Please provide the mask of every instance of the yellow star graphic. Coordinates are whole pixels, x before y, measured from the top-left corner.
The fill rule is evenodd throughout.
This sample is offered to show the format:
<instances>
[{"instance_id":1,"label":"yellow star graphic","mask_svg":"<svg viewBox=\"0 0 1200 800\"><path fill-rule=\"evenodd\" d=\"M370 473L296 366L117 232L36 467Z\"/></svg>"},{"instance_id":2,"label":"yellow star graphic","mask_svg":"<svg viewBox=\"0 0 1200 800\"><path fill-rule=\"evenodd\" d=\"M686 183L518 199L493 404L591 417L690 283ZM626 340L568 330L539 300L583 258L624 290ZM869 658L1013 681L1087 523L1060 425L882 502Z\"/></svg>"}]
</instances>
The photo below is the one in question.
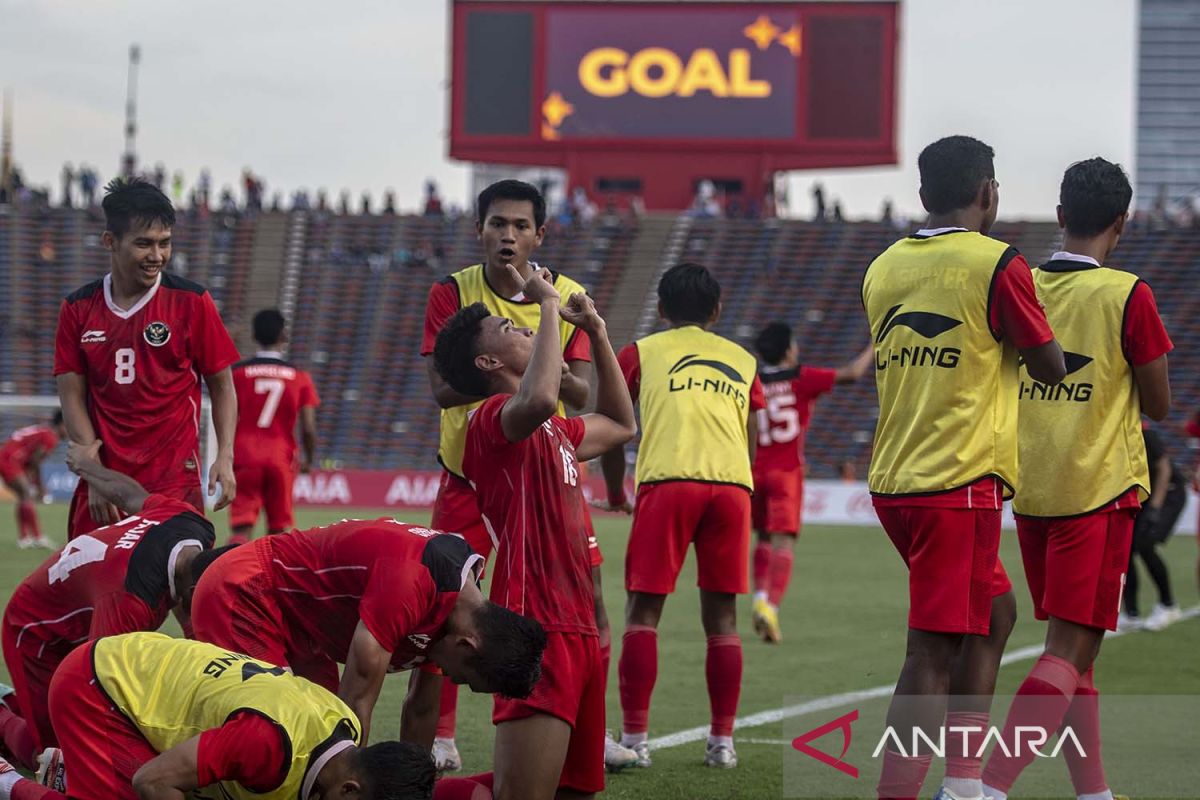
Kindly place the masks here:
<instances>
[{"instance_id":1,"label":"yellow star graphic","mask_svg":"<svg viewBox=\"0 0 1200 800\"><path fill-rule=\"evenodd\" d=\"M793 24L790 29L779 35L777 41L788 49L793 56L800 57L802 50L802 28L797 24Z\"/></svg>"},{"instance_id":2,"label":"yellow star graphic","mask_svg":"<svg viewBox=\"0 0 1200 800\"><path fill-rule=\"evenodd\" d=\"M765 15L760 15L754 23L744 28L743 33L757 45L760 50L766 50L775 39L781 30Z\"/></svg>"},{"instance_id":3,"label":"yellow star graphic","mask_svg":"<svg viewBox=\"0 0 1200 800\"><path fill-rule=\"evenodd\" d=\"M544 121L541 126L541 134L543 139L549 141L559 140L560 138L559 132Z\"/></svg>"},{"instance_id":4,"label":"yellow star graphic","mask_svg":"<svg viewBox=\"0 0 1200 800\"><path fill-rule=\"evenodd\" d=\"M559 127L564 119L575 111L573 105L566 101L559 92L553 91L542 104L542 112L547 123L553 128Z\"/></svg>"}]
</instances>

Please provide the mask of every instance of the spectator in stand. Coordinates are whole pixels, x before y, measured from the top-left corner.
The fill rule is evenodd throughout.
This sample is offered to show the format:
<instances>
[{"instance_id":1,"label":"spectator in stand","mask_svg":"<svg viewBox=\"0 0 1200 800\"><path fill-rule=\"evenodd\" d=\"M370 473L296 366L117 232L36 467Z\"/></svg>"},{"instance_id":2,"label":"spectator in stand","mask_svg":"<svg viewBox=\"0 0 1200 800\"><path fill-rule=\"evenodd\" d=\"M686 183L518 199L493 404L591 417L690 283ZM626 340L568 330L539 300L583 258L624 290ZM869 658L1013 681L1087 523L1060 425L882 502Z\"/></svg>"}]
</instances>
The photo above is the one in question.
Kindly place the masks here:
<instances>
[{"instance_id":1,"label":"spectator in stand","mask_svg":"<svg viewBox=\"0 0 1200 800\"><path fill-rule=\"evenodd\" d=\"M320 212L326 212L328 209L328 194L326 189L322 188L317 190L316 201L316 210Z\"/></svg>"},{"instance_id":2,"label":"spectator in stand","mask_svg":"<svg viewBox=\"0 0 1200 800\"><path fill-rule=\"evenodd\" d=\"M815 222L824 222L826 215L826 208L824 190L822 185L819 182L814 184L812 191L815 206L814 219Z\"/></svg>"},{"instance_id":3,"label":"spectator in stand","mask_svg":"<svg viewBox=\"0 0 1200 800\"><path fill-rule=\"evenodd\" d=\"M395 196L394 191L389 189L384 193L384 207L382 213L388 215L396 215Z\"/></svg>"},{"instance_id":4,"label":"spectator in stand","mask_svg":"<svg viewBox=\"0 0 1200 800\"><path fill-rule=\"evenodd\" d=\"M78 174L78 179L80 187L82 207L89 208L95 206L95 194L98 184L98 177L94 169L81 163Z\"/></svg>"},{"instance_id":5,"label":"spectator in stand","mask_svg":"<svg viewBox=\"0 0 1200 800\"><path fill-rule=\"evenodd\" d=\"M369 191L364 190L361 195L361 213L364 215L371 215L371 200Z\"/></svg>"},{"instance_id":6,"label":"spectator in stand","mask_svg":"<svg viewBox=\"0 0 1200 800\"><path fill-rule=\"evenodd\" d=\"M424 208L423 212L425 216L442 216L444 212L442 202L438 192L438 188L436 182L429 178L425 183L425 191Z\"/></svg>"},{"instance_id":7,"label":"spectator in stand","mask_svg":"<svg viewBox=\"0 0 1200 800\"><path fill-rule=\"evenodd\" d=\"M221 212L229 214L236 214L238 210L236 202L234 198L232 190L229 186L224 186L222 190L220 198L220 208Z\"/></svg>"},{"instance_id":8,"label":"spectator in stand","mask_svg":"<svg viewBox=\"0 0 1200 800\"><path fill-rule=\"evenodd\" d=\"M832 217L832 221L839 223L844 221L843 208L840 199L835 199L833 204Z\"/></svg>"},{"instance_id":9,"label":"spectator in stand","mask_svg":"<svg viewBox=\"0 0 1200 800\"><path fill-rule=\"evenodd\" d=\"M586 189L582 186L577 186L572 190L570 203L572 220L573 224L590 224L599 211L596 206L589 198Z\"/></svg>"},{"instance_id":10,"label":"spectator in stand","mask_svg":"<svg viewBox=\"0 0 1200 800\"><path fill-rule=\"evenodd\" d=\"M690 211L691 216L703 218L720 217L722 212L720 203L717 198L716 188L712 181L705 179L698 183Z\"/></svg>"},{"instance_id":11,"label":"spectator in stand","mask_svg":"<svg viewBox=\"0 0 1200 800\"><path fill-rule=\"evenodd\" d=\"M882 208L881 221L886 224L891 225L894 223L894 206L892 198L888 197L884 199Z\"/></svg>"},{"instance_id":12,"label":"spectator in stand","mask_svg":"<svg viewBox=\"0 0 1200 800\"><path fill-rule=\"evenodd\" d=\"M184 176L181 170L177 170L172 174L171 189L173 202L177 208L181 206L183 202L185 189L185 181Z\"/></svg>"},{"instance_id":13,"label":"spectator in stand","mask_svg":"<svg viewBox=\"0 0 1200 800\"><path fill-rule=\"evenodd\" d=\"M839 466L839 476L842 481L848 483L853 483L857 481L857 472L854 460L845 460Z\"/></svg>"},{"instance_id":14,"label":"spectator in stand","mask_svg":"<svg viewBox=\"0 0 1200 800\"><path fill-rule=\"evenodd\" d=\"M72 189L75 178L75 173L70 162L65 162L61 172L62 194L62 206L68 208L72 207Z\"/></svg>"},{"instance_id":15,"label":"spectator in stand","mask_svg":"<svg viewBox=\"0 0 1200 800\"><path fill-rule=\"evenodd\" d=\"M338 213L342 215L346 215L350 214L350 191L343 189L339 195Z\"/></svg>"},{"instance_id":16,"label":"spectator in stand","mask_svg":"<svg viewBox=\"0 0 1200 800\"><path fill-rule=\"evenodd\" d=\"M160 162L156 164L150 179L157 188L161 191L165 191L166 183L166 170L164 165Z\"/></svg>"},{"instance_id":17,"label":"spectator in stand","mask_svg":"<svg viewBox=\"0 0 1200 800\"><path fill-rule=\"evenodd\" d=\"M205 209L209 208L211 187L211 176L208 168L202 168L199 174L197 185L197 193L200 207L201 206Z\"/></svg>"}]
</instances>

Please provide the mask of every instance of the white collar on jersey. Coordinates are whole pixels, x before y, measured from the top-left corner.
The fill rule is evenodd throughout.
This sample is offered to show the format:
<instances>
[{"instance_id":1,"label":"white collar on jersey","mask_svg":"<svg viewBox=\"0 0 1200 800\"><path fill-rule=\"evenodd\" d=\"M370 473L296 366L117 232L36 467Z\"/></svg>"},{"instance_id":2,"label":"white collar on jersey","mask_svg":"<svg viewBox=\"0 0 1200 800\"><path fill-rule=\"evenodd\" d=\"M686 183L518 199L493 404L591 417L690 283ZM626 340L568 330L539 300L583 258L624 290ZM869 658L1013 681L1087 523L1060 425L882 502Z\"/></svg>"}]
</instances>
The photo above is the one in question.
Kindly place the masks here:
<instances>
[{"instance_id":1,"label":"white collar on jersey","mask_svg":"<svg viewBox=\"0 0 1200 800\"><path fill-rule=\"evenodd\" d=\"M952 232L967 232L967 228L953 226L931 229L920 229L913 235L920 237L931 237Z\"/></svg>"},{"instance_id":2,"label":"white collar on jersey","mask_svg":"<svg viewBox=\"0 0 1200 800\"><path fill-rule=\"evenodd\" d=\"M177 561L183 549L190 547L194 547L203 551L204 547L200 541L195 539L186 539L178 542L172 549L168 557L167 572L168 584L172 603L178 602L177 588L175 582L175 573Z\"/></svg>"},{"instance_id":3,"label":"white collar on jersey","mask_svg":"<svg viewBox=\"0 0 1200 800\"><path fill-rule=\"evenodd\" d=\"M1090 264L1097 267L1101 266L1099 262L1092 257L1086 255L1078 254L1067 251L1057 251L1050 258L1051 261L1070 261Z\"/></svg>"},{"instance_id":4,"label":"white collar on jersey","mask_svg":"<svg viewBox=\"0 0 1200 800\"><path fill-rule=\"evenodd\" d=\"M283 355L282 351L272 350L261 350L256 352L255 358L270 358L279 360L283 360Z\"/></svg>"},{"instance_id":5,"label":"white collar on jersey","mask_svg":"<svg viewBox=\"0 0 1200 800\"><path fill-rule=\"evenodd\" d=\"M111 272L105 275L103 282L104 296L107 307L113 314L122 319L129 319L145 307L156 294L161 284L162 276L161 269L156 276L155 283L137 303L127 310L122 309L115 304L112 295L112 276Z\"/></svg>"}]
</instances>

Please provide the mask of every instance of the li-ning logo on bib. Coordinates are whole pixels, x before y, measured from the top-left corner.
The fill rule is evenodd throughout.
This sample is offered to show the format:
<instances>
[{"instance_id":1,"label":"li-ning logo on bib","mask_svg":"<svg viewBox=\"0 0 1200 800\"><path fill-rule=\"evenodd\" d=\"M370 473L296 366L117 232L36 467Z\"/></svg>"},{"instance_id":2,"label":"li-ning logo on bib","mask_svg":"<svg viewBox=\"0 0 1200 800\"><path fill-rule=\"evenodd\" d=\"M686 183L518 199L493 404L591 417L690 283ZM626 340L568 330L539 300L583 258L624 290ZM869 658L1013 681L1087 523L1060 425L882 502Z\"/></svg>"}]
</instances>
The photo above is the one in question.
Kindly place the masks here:
<instances>
[{"instance_id":1,"label":"li-ning logo on bib","mask_svg":"<svg viewBox=\"0 0 1200 800\"><path fill-rule=\"evenodd\" d=\"M703 392L709 392L733 397L741 407L745 408L747 401L746 391L742 389L746 384L746 379L733 367L721 361L701 358L696 354L682 356L668 371L668 391L673 392L693 390ZM692 367L701 367L718 372L723 378L708 377L685 376L678 374Z\"/></svg>"},{"instance_id":2,"label":"li-ning logo on bib","mask_svg":"<svg viewBox=\"0 0 1200 800\"><path fill-rule=\"evenodd\" d=\"M1064 350L1064 359L1066 367L1066 375L1063 381L1052 387L1037 381L1022 379L1019 388L1019 400L1034 400L1086 402L1091 399L1094 388L1093 383L1080 381L1068 382L1065 378L1082 370L1094 361L1093 357ZM1020 359L1020 366L1024 366L1024 359Z\"/></svg>"},{"instance_id":3,"label":"li-ning logo on bib","mask_svg":"<svg viewBox=\"0 0 1200 800\"><path fill-rule=\"evenodd\" d=\"M943 347L916 345L890 349L885 351L881 348L876 351L876 367L879 372L891 367L935 367L950 369L956 367L961 356L961 349L954 347ZM882 321L875 343L879 345L896 328L907 327L923 338L931 340L963 324L960 320L933 312L917 311L899 312L903 304L898 304L889 310Z\"/></svg>"},{"instance_id":4,"label":"li-ning logo on bib","mask_svg":"<svg viewBox=\"0 0 1200 800\"><path fill-rule=\"evenodd\" d=\"M164 322L156 321L147 325L143 332L144 339L149 344L156 347L160 347L165 344L170 339L171 333L170 329Z\"/></svg>"}]
</instances>

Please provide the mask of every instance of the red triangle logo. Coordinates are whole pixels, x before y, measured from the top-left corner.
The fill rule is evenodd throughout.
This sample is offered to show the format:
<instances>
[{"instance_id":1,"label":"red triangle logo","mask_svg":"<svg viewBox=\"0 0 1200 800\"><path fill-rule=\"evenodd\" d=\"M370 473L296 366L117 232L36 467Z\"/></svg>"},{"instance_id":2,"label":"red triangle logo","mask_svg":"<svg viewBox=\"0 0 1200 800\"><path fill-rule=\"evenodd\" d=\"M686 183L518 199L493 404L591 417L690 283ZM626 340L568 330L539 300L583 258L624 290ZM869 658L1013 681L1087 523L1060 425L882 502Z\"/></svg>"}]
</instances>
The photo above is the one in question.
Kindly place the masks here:
<instances>
[{"instance_id":1,"label":"red triangle logo","mask_svg":"<svg viewBox=\"0 0 1200 800\"><path fill-rule=\"evenodd\" d=\"M794 749L842 772L853 778L858 778L859 772L857 768L841 760L848 750L852 739L852 723L858 719L860 713L856 709L844 715L809 731L795 738L791 743ZM836 730L842 731L843 744L840 756L836 758L811 746L809 743Z\"/></svg>"}]
</instances>

